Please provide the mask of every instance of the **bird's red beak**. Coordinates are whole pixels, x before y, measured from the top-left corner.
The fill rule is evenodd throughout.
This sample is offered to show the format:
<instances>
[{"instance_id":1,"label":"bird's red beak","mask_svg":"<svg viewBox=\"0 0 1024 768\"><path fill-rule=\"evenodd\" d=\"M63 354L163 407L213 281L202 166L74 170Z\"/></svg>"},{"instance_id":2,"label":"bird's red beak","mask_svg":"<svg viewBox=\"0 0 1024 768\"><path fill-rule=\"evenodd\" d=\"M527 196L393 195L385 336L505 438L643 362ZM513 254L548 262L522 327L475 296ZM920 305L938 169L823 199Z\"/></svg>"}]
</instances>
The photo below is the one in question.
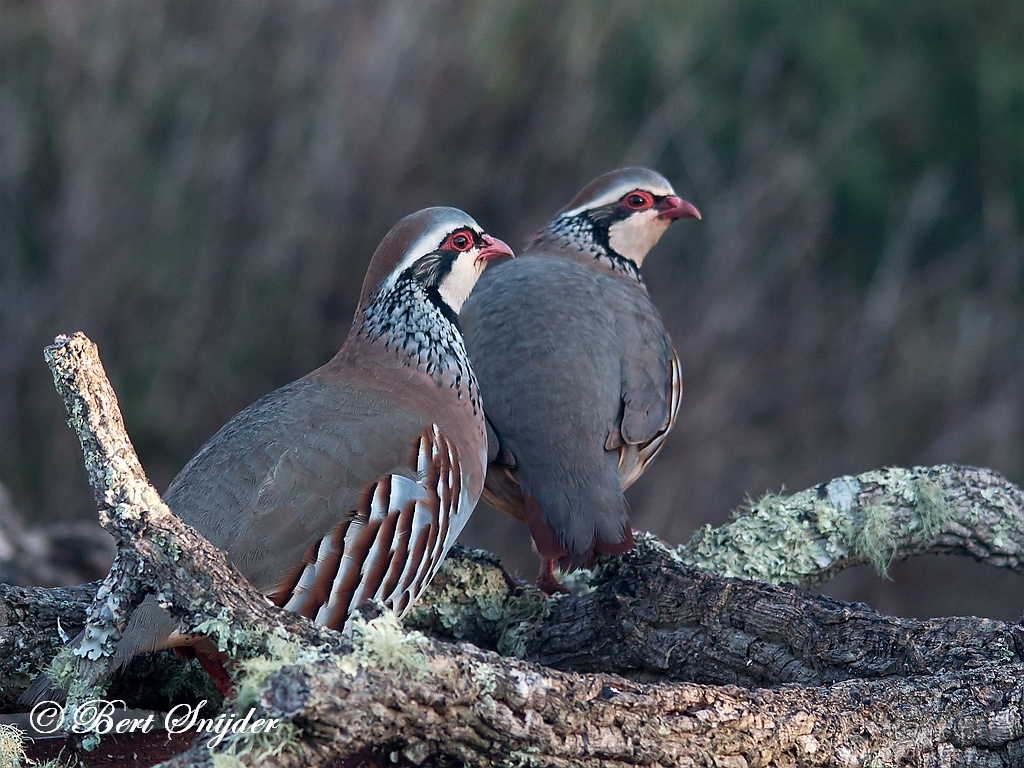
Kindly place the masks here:
<instances>
[{"instance_id":1,"label":"bird's red beak","mask_svg":"<svg viewBox=\"0 0 1024 768\"><path fill-rule=\"evenodd\" d=\"M699 220L702 218L700 213L694 205L674 195L670 195L665 198L658 204L657 208L659 212L658 218L665 218L673 220L684 218L694 218Z\"/></svg>"},{"instance_id":2,"label":"bird's red beak","mask_svg":"<svg viewBox=\"0 0 1024 768\"><path fill-rule=\"evenodd\" d=\"M479 253L476 260L485 261L504 256L514 258L514 253L506 243L501 240L484 233L481 238L484 244Z\"/></svg>"}]
</instances>

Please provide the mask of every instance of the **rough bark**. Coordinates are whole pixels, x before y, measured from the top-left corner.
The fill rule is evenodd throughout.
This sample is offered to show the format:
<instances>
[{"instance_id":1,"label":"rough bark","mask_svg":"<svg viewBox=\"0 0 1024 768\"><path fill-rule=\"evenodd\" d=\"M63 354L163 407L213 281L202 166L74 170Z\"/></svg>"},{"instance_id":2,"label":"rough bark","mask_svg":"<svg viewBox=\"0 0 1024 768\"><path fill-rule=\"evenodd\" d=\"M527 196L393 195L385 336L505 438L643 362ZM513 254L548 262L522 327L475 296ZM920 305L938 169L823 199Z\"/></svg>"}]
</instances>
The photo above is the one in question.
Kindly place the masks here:
<instances>
[{"instance_id":1,"label":"rough bark","mask_svg":"<svg viewBox=\"0 0 1024 768\"><path fill-rule=\"evenodd\" d=\"M789 687L774 690L675 684L644 685L610 675L571 675L516 661L468 646L422 643L422 658L408 669L392 666L360 667L354 675L331 659L306 667L285 667L268 681L261 698L262 712L302 724L317 736L298 740L273 763L284 766L317 765L355 753L371 742L416 762L445 758L472 765L601 766L895 766L1010 766L1024 762L1024 675L1024 665L996 666L938 677L912 677L878 681L850 681L831 686ZM164 764L167 768L212 764L210 753L195 749Z\"/></svg>"},{"instance_id":2,"label":"rough bark","mask_svg":"<svg viewBox=\"0 0 1024 768\"><path fill-rule=\"evenodd\" d=\"M454 644L401 629L388 614L360 624L352 641L276 609L244 582L217 551L171 514L140 473L91 343L79 335L50 347L51 366L80 436L104 523L119 542L119 555L90 608L86 636L98 659L75 660L86 683L74 695L94 694L110 677L104 660L128 612L144 592L155 592L178 619L181 630L205 633L238 660L239 710L255 705L262 717L280 717L288 725L269 740L231 739L220 745L244 765L316 766L372 748L399 752L415 762L445 758L477 765L1009 765L1024 763L1024 667L1020 626L970 618L925 622L884 617L867 609L786 587L726 578L695 570L678 553L645 539L636 553L601 567L577 584L585 594L548 599L531 588L511 588L498 567L484 558L466 555L444 569L428 602L411 617L419 625L501 650L505 656L466 643ZM942 536L952 536L996 564L1016 568L1018 533L999 530L1000 519L980 525L999 485L1010 528L1019 528L1018 490L984 469L935 468L921 476L943 491L932 499L943 510L939 526L914 516L920 502L889 496L899 484L869 480L842 479L831 507L872 526L889 519L904 549L961 546ZM214 756L199 745L166 765L213 765ZM838 550L835 556L813 562L831 570L859 556ZM689 678L778 688L715 686L663 681ZM20 622L45 625L45 611L22 610ZM525 661L517 655L585 673L568 673ZM829 512L812 504L818 534ZM897 511L906 508L909 522L900 523ZM959 497L955 477L969 487Z\"/></svg>"},{"instance_id":3,"label":"rough bark","mask_svg":"<svg viewBox=\"0 0 1024 768\"><path fill-rule=\"evenodd\" d=\"M961 671L993 663L1024 662L1024 626L982 618L958 617L924 621L881 615L862 604L852 604L786 587L720 576L679 563L671 550L649 538L640 539L636 551L605 565L588 594L541 601L534 590L503 588L500 568L485 557L462 556L443 567L430 591L406 623L436 635L461 640L567 671L616 673L642 680L673 680L754 686L787 684L819 685L848 680Z\"/></svg>"},{"instance_id":4,"label":"rough bark","mask_svg":"<svg viewBox=\"0 0 1024 768\"><path fill-rule=\"evenodd\" d=\"M7 711L14 707L18 697L42 668L57 654L65 642L83 629L87 610L95 597L96 585L62 588L16 587L0 584L0 711Z\"/></svg>"},{"instance_id":5,"label":"rough bark","mask_svg":"<svg viewBox=\"0 0 1024 768\"><path fill-rule=\"evenodd\" d=\"M890 561L928 552L964 555L993 566L1024 574L1024 491L989 469L942 464L933 467L891 468L841 477L788 497L769 494L751 505L730 524L716 528L706 526L675 552L683 562L724 575L808 586L824 583L844 568L870 562L883 574Z\"/></svg>"}]
</instances>

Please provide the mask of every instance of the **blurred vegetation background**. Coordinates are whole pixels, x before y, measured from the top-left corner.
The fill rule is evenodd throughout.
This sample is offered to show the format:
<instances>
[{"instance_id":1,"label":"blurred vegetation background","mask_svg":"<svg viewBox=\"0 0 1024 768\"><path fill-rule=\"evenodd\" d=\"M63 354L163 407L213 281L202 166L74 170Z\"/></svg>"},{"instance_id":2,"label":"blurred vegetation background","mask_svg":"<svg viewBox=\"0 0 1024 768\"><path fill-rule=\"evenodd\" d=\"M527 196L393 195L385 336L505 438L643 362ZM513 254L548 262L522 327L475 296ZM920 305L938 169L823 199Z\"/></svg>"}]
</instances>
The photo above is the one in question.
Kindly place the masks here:
<instances>
[{"instance_id":1,"label":"blurred vegetation background","mask_svg":"<svg viewBox=\"0 0 1024 768\"><path fill-rule=\"evenodd\" d=\"M30 529L97 528L78 449L40 353L57 333L83 330L98 343L143 463L160 489L221 424L254 399L327 361L345 336L368 258L383 235L400 216L429 204L459 205L516 247L591 177L629 163L658 168L705 217L673 226L643 270L679 351L686 376L682 415L660 458L630 494L635 523L677 543L764 490L798 490L843 474L889 465L973 462L1024 480L1024 7L1020 2L689 0L685 2L537 2L533 0L281 3L228 0L160 3L0 0L0 480ZM1019 580L961 560L926 558L893 567L891 582L864 571L845 574L825 591L906 615L972 613L1015 619L1024 609ZM525 529L481 507L464 541L498 551L529 577L535 564ZM96 575L103 553L69 566L71 574Z\"/></svg>"}]
</instances>

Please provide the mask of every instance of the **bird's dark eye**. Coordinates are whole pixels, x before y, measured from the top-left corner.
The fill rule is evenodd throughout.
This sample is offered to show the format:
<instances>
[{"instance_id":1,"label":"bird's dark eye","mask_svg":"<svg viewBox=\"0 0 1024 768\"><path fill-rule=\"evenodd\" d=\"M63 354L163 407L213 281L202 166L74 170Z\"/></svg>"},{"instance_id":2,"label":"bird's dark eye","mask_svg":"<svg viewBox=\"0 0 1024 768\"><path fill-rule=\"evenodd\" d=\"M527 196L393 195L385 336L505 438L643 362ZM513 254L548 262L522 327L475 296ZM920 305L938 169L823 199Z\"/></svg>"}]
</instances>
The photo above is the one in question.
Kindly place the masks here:
<instances>
[{"instance_id":1,"label":"bird's dark eye","mask_svg":"<svg viewBox=\"0 0 1024 768\"><path fill-rule=\"evenodd\" d=\"M644 210L653 206L654 202L652 195L642 190L636 190L627 194L623 199L627 207L633 210Z\"/></svg>"},{"instance_id":2,"label":"bird's dark eye","mask_svg":"<svg viewBox=\"0 0 1024 768\"><path fill-rule=\"evenodd\" d=\"M442 247L447 250L453 250L461 252L469 250L474 245L474 239L472 233L466 230L460 230L449 235Z\"/></svg>"}]
</instances>

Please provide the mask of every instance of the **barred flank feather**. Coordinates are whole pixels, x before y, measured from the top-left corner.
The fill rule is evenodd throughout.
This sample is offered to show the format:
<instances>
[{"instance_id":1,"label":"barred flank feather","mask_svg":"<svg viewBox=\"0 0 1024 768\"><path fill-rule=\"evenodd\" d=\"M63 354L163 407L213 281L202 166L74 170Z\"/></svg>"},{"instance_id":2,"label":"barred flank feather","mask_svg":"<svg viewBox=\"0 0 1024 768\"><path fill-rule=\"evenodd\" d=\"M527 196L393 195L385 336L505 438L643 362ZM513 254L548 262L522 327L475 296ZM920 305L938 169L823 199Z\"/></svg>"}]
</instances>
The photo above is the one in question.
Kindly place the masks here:
<instances>
[{"instance_id":1,"label":"barred flank feather","mask_svg":"<svg viewBox=\"0 0 1024 768\"><path fill-rule=\"evenodd\" d=\"M414 481L402 475L387 475L371 485L361 496L361 500L351 519L341 523L309 548L303 562L291 571L271 596L277 604L333 628L342 629L353 609L367 599L376 599L403 615L427 586L471 511L471 504L462 488L462 476L457 447L433 424L417 440L409 463L419 479Z\"/></svg>"}]
</instances>

